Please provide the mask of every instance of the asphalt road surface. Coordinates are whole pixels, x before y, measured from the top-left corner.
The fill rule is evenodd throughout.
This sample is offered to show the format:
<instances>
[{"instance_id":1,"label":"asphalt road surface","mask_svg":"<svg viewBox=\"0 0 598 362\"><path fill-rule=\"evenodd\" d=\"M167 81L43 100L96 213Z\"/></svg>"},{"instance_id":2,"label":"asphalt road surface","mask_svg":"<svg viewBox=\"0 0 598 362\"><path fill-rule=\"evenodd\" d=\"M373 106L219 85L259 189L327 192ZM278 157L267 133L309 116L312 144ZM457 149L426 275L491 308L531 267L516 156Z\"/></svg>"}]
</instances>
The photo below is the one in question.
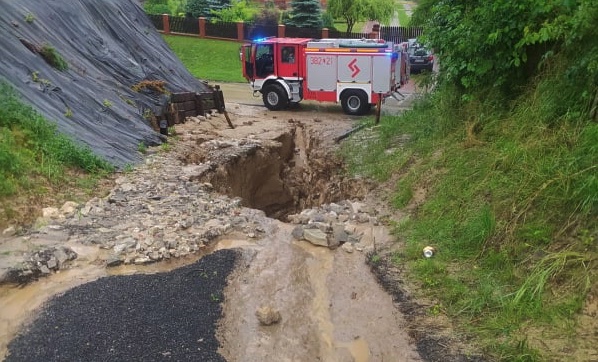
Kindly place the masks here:
<instances>
[{"instance_id":1,"label":"asphalt road surface","mask_svg":"<svg viewBox=\"0 0 598 362\"><path fill-rule=\"evenodd\" d=\"M8 345L9 354L4 361L225 361L217 352L219 345L215 335L216 325L221 315L221 305L226 278L234 268L239 252L232 250L220 250L204 257L195 263L169 272L147 275L113 276L104 278L79 286L51 299L32 323Z\"/></svg>"}]
</instances>

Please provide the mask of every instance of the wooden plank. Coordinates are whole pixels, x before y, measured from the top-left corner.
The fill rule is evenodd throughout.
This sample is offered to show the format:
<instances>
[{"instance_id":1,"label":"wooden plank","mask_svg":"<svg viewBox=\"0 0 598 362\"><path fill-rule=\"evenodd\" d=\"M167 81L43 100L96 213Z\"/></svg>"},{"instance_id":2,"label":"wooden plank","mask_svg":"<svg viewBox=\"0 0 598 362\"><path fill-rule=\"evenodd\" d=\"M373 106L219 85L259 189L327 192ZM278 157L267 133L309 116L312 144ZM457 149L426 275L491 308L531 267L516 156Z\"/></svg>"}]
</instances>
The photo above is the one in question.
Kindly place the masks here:
<instances>
[{"instance_id":1,"label":"wooden plank","mask_svg":"<svg viewBox=\"0 0 598 362\"><path fill-rule=\"evenodd\" d=\"M195 92L182 92L180 93L172 93L170 99L171 103L179 103L183 102L194 101L195 99Z\"/></svg>"}]
</instances>

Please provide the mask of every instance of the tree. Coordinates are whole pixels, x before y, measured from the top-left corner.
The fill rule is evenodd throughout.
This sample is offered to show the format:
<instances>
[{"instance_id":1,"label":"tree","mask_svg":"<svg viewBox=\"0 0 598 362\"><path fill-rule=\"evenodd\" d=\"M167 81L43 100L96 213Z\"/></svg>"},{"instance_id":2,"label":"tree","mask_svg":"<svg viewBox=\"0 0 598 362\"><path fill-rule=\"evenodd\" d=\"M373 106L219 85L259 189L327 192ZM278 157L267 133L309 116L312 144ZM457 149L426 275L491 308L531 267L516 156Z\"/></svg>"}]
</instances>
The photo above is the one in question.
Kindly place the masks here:
<instances>
[{"instance_id":1,"label":"tree","mask_svg":"<svg viewBox=\"0 0 598 362\"><path fill-rule=\"evenodd\" d=\"M392 17L395 9L394 1L390 0L367 0L365 6L365 15L367 20L376 20L382 23L388 23Z\"/></svg>"},{"instance_id":2,"label":"tree","mask_svg":"<svg viewBox=\"0 0 598 362\"><path fill-rule=\"evenodd\" d=\"M257 13L253 20L253 26L251 26L249 30L249 34L250 38L262 38L266 36L272 35L271 30L277 31L277 27L279 23L280 18L280 14L279 10L275 7L273 2L267 2L261 12Z\"/></svg>"},{"instance_id":3,"label":"tree","mask_svg":"<svg viewBox=\"0 0 598 362\"><path fill-rule=\"evenodd\" d=\"M230 0L187 0L186 13L193 17L201 17L212 18L212 11L219 11L226 8L231 7Z\"/></svg>"},{"instance_id":4,"label":"tree","mask_svg":"<svg viewBox=\"0 0 598 362\"><path fill-rule=\"evenodd\" d=\"M344 19L347 25L347 33L352 32L355 24L360 21L365 20L376 20L382 22L388 22L394 13L394 0L328 0L328 11L336 18L340 18Z\"/></svg>"},{"instance_id":5,"label":"tree","mask_svg":"<svg viewBox=\"0 0 598 362\"><path fill-rule=\"evenodd\" d=\"M594 0L561 1L555 0L521 0L517 1L499 0L495 1L479 0L421 0L412 19L414 23L424 27L425 40L433 47L442 64L441 79L459 85L469 94L480 94L479 89L499 89L506 95L514 95L513 90L526 83L550 57L559 52L568 50L572 51L569 63L569 76L573 76L576 70L580 70L578 82L591 80L596 83L598 76L598 63L597 36L598 3Z\"/></svg>"},{"instance_id":6,"label":"tree","mask_svg":"<svg viewBox=\"0 0 598 362\"><path fill-rule=\"evenodd\" d=\"M320 2L319 0L293 0L291 4L292 6L292 10L290 14L290 19L285 23L288 25L307 28L322 28L322 14Z\"/></svg>"},{"instance_id":7,"label":"tree","mask_svg":"<svg viewBox=\"0 0 598 362\"><path fill-rule=\"evenodd\" d=\"M210 15L209 0L188 0L186 8L186 13L193 17L209 17Z\"/></svg>"},{"instance_id":8,"label":"tree","mask_svg":"<svg viewBox=\"0 0 598 362\"><path fill-rule=\"evenodd\" d=\"M336 18L340 18L346 21L347 27L347 33L352 32L354 26L357 21L364 18L364 0L329 0L327 4L329 12Z\"/></svg>"},{"instance_id":9,"label":"tree","mask_svg":"<svg viewBox=\"0 0 598 362\"><path fill-rule=\"evenodd\" d=\"M212 11L212 14L221 21L228 22L244 21L245 22L255 19L254 18L257 14L259 10L251 3L246 0L233 0L231 6L218 11Z\"/></svg>"},{"instance_id":10,"label":"tree","mask_svg":"<svg viewBox=\"0 0 598 362\"><path fill-rule=\"evenodd\" d=\"M210 8L210 12L218 11L231 7L231 0L208 0L208 4Z\"/></svg>"},{"instance_id":11,"label":"tree","mask_svg":"<svg viewBox=\"0 0 598 362\"><path fill-rule=\"evenodd\" d=\"M166 0L149 0L144 3L143 8L144 6L144 11L148 14L168 14L170 13L170 9L168 5L168 1Z\"/></svg>"}]
</instances>

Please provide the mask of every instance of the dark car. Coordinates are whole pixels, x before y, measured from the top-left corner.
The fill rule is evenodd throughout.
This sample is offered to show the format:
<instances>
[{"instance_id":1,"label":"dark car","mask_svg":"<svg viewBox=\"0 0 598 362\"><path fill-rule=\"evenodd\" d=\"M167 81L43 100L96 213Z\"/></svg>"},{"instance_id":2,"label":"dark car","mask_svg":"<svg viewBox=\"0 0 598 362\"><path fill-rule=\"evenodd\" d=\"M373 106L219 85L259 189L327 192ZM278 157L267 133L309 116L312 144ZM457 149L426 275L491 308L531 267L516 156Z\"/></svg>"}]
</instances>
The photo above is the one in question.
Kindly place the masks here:
<instances>
[{"instance_id":1,"label":"dark car","mask_svg":"<svg viewBox=\"0 0 598 362\"><path fill-rule=\"evenodd\" d=\"M422 71L426 70L431 72L433 68L434 64L434 55L430 50L423 46L417 43L412 43L408 49L408 51L410 62L410 69L411 73L418 73Z\"/></svg>"}]
</instances>

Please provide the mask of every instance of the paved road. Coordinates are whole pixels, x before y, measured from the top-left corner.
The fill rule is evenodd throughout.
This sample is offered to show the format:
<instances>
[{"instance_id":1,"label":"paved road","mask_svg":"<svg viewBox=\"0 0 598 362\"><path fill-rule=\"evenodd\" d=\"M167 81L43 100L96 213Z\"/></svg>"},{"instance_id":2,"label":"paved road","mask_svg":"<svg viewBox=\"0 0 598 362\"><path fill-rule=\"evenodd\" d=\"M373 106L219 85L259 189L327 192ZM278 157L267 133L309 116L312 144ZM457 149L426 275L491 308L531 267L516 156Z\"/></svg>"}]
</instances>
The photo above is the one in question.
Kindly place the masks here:
<instances>
[{"instance_id":1,"label":"paved road","mask_svg":"<svg viewBox=\"0 0 598 362\"><path fill-rule=\"evenodd\" d=\"M219 345L215 335L216 325L221 315L221 301L227 277L234 267L240 253L232 250L221 250L204 257L195 263L169 272L156 274L106 277L80 286L50 300L34 322L25 331L9 344L6 362L21 361L225 361L217 352Z\"/></svg>"}]
</instances>

